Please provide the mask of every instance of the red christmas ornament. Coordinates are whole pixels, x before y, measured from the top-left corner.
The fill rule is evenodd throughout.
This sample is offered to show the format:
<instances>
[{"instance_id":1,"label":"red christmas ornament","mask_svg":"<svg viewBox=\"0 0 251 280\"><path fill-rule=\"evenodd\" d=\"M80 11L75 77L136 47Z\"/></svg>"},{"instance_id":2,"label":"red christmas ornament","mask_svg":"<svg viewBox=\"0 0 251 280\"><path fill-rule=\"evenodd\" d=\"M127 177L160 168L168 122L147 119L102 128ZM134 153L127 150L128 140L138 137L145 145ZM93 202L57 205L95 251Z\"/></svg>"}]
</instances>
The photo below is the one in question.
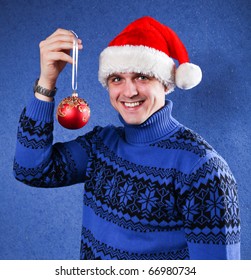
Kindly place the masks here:
<instances>
[{"instance_id":1,"label":"red christmas ornament","mask_svg":"<svg viewBox=\"0 0 251 280\"><path fill-rule=\"evenodd\" d=\"M86 125L90 117L90 109L87 103L84 99L78 97L78 93L76 92L77 88L77 81L78 59L78 36L74 31L70 31L74 34L73 47L73 51L72 56L73 60L72 69L72 87L73 91L72 96L67 97L62 100L59 105L57 109L57 113L56 114L58 122L64 127L68 129L77 129L81 128Z\"/></svg>"},{"instance_id":2,"label":"red christmas ornament","mask_svg":"<svg viewBox=\"0 0 251 280\"><path fill-rule=\"evenodd\" d=\"M57 114L56 112L58 122L64 127L68 129L77 129L81 128L86 125L90 117L90 109L87 103L84 99L78 97L78 94L74 92L71 96L64 98L59 105L57 109Z\"/></svg>"}]
</instances>

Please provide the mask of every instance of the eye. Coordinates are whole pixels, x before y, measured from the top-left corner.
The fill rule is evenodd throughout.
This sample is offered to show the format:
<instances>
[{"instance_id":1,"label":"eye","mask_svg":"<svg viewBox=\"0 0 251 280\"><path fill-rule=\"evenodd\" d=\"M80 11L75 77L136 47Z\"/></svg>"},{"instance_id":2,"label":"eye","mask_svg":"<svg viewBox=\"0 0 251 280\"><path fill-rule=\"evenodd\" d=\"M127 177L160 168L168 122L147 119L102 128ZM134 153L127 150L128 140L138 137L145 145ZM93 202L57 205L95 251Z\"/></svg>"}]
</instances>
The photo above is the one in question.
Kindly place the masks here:
<instances>
[{"instance_id":1,"label":"eye","mask_svg":"<svg viewBox=\"0 0 251 280\"><path fill-rule=\"evenodd\" d=\"M137 79L140 80L144 80L142 81L147 80L150 78L146 75L141 74L139 75L138 75Z\"/></svg>"},{"instance_id":2,"label":"eye","mask_svg":"<svg viewBox=\"0 0 251 280\"><path fill-rule=\"evenodd\" d=\"M108 84L111 83L117 83L121 81L121 78L118 76L113 75L109 77L108 80Z\"/></svg>"},{"instance_id":3,"label":"eye","mask_svg":"<svg viewBox=\"0 0 251 280\"><path fill-rule=\"evenodd\" d=\"M112 82L118 82L122 79L119 77L114 77L112 80Z\"/></svg>"}]
</instances>

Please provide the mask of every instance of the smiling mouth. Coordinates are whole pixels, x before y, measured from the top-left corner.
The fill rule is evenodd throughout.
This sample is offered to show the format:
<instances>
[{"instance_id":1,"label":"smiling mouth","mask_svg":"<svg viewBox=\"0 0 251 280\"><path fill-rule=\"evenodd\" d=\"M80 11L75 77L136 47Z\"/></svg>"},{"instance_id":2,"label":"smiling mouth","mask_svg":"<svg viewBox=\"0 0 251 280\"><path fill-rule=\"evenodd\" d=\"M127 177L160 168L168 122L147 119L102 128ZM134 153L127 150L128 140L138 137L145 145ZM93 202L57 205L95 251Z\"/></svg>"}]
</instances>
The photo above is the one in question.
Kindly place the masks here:
<instances>
[{"instance_id":1,"label":"smiling mouth","mask_svg":"<svg viewBox=\"0 0 251 280\"><path fill-rule=\"evenodd\" d=\"M124 106L128 108L134 108L140 106L143 102L144 101L140 101L136 102L123 102Z\"/></svg>"}]
</instances>

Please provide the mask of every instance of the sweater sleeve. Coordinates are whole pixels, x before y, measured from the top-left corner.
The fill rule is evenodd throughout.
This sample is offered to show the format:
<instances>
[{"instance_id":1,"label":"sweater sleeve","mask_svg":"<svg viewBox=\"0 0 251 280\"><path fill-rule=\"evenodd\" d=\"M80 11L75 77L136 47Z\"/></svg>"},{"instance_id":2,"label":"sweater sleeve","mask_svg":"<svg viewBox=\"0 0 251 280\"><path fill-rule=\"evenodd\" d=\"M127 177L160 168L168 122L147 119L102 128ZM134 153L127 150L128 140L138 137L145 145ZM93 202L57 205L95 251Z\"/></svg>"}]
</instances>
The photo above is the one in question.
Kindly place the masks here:
<instances>
[{"instance_id":1,"label":"sweater sleeve","mask_svg":"<svg viewBox=\"0 0 251 280\"><path fill-rule=\"evenodd\" d=\"M53 122L54 102L47 102L39 100L35 96L23 111L20 117L17 135L17 141L13 167L14 175L16 179L28 185L39 187L58 187L70 185L83 182L87 163L88 157L85 147L78 142L77 139L69 142L53 144Z\"/></svg>"},{"instance_id":2,"label":"sweater sleeve","mask_svg":"<svg viewBox=\"0 0 251 280\"><path fill-rule=\"evenodd\" d=\"M226 162L220 157L216 153L200 160L187 180L186 185L182 191L183 192L181 201L187 241L191 259L210 259L214 260L227 259L240 259L240 225L239 206L236 182Z\"/></svg>"}]
</instances>

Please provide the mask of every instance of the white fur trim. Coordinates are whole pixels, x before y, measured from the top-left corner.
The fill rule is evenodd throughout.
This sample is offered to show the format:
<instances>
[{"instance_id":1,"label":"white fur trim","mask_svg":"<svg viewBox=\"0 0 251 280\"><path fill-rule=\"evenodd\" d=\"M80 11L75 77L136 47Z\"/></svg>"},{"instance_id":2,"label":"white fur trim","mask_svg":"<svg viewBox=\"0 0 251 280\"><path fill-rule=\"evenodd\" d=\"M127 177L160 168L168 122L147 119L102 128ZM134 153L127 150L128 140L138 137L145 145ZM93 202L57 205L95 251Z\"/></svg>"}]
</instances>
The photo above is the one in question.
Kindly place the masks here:
<instances>
[{"instance_id":1,"label":"white fur trim","mask_svg":"<svg viewBox=\"0 0 251 280\"><path fill-rule=\"evenodd\" d=\"M134 72L138 73L147 74L156 78L166 85L169 85L170 88L169 92L173 91L174 85L174 80L175 64L173 60L167 55L163 52L159 51L155 49L144 46L136 46L127 45L123 46L112 46L108 47L100 54L98 79L105 88L107 85L107 79L111 74L116 73L130 73Z\"/></svg>"},{"instance_id":2,"label":"white fur trim","mask_svg":"<svg viewBox=\"0 0 251 280\"><path fill-rule=\"evenodd\" d=\"M175 78L175 82L177 87L187 90L192 88L199 84L202 79L202 72L199 66L196 65L191 63L183 63L176 69Z\"/></svg>"}]
</instances>

